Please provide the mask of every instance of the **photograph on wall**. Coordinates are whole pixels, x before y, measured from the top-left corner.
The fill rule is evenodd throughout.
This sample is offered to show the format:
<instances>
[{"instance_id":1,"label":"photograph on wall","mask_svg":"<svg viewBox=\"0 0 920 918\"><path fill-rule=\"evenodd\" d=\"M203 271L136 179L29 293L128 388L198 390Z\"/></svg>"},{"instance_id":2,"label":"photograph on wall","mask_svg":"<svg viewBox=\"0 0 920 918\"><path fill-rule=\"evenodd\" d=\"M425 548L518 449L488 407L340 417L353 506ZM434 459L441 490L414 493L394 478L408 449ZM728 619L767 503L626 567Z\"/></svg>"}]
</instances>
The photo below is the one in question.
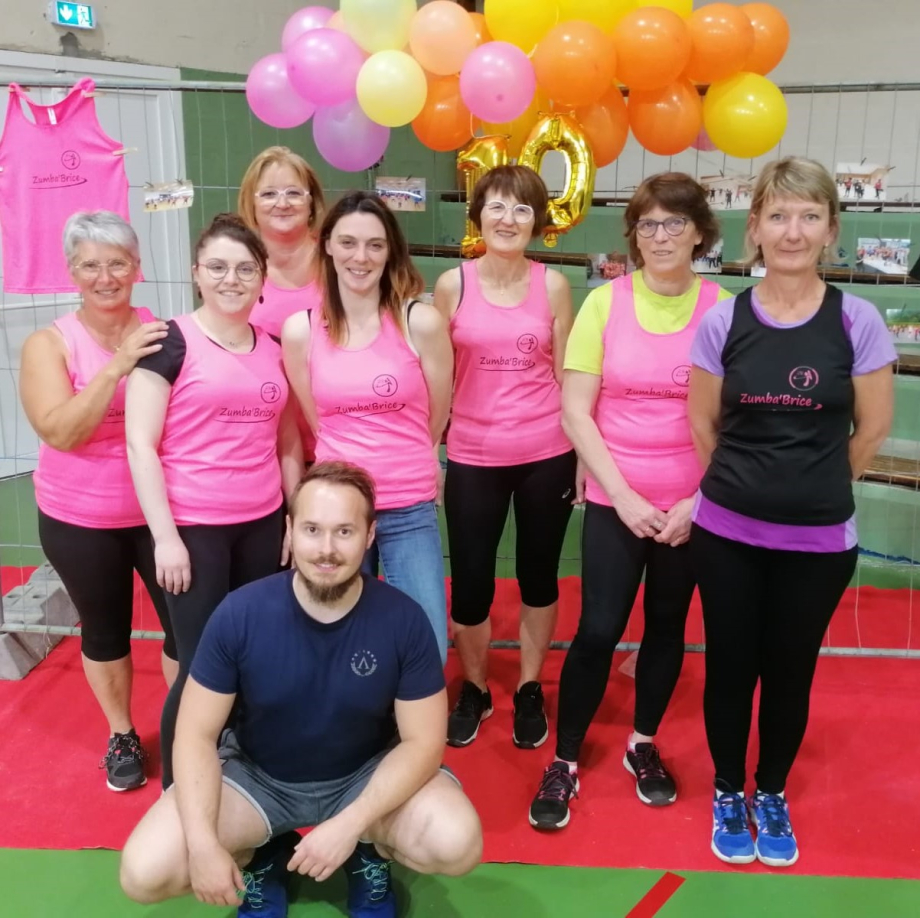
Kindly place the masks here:
<instances>
[{"instance_id":1,"label":"photograph on wall","mask_svg":"<svg viewBox=\"0 0 920 918\"><path fill-rule=\"evenodd\" d=\"M194 199L194 188L189 180L177 181L172 182L152 183L144 183L145 212L154 212L190 208Z\"/></svg>"},{"instance_id":2,"label":"photograph on wall","mask_svg":"<svg viewBox=\"0 0 920 918\"><path fill-rule=\"evenodd\" d=\"M709 251L700 256L692 262L692 268L695 273L722 273L723 243L723 239L718 239Z\"/></svg>"},{"instance_id":3,"label":"photograph on wall","mask_svg":"<svg viewBox=\"0 0 920 918\"><path fill-rule=\"evenodd\" d=\"M756 180L756 176L745 173L721 173L717 175L701 176L699 180L708 193L708 203L713 210L749 210L753 190Z\"/></svg>"},{"instance_id":4,"label":"photograph on wall","mask_svg":"<svg viewBox=\"0 0 920 918\"><path fill-rule=\"evenodd\" d=\"M909 260L911 244L911 239L873 238L859 237L857 246L856 269L865 273L907 276L910 264Z\"/></svg>"},{"instance_id":5,"label":"photograph on wall","mask_svg":"<svg viewBox=\"0 0 920 918\"><path fill-rule=\"evenodd\" d=\"M587 288L594 288L614 280L635 270L635 266L626 253L608 253L592 254L588 256L587 273Z\"/></svg>"},{"instance_id":6,"label":"photograph on wall","mask_svg":"<svg viewBox=\"0 0 920 918\"><path fill-rule=\"evenodd\" d=\"M838 245L827 252L823 253L819 263L819 267L843 269L852 267L852 260L848 251L842 245Z\"/></svg>"},{"instance_id":7,"label":"photograph on wall","mask_svg":"<svg viewBox=\"0 0 920 918\"><path fill-rule=\"evenodd\" d=\"M896 344L920 346L920 308L910 307L905 304L902 308L892 308L884 310L885 320L893 341Z\"/></svg>"},{"instance_id":8,"label":"photograph on wall","mask_svg":"<svg viewBox=\"0 0 920 918\"><path fill-rule=\"evenodd\" d=\"M377 176L375 190L391 210L407 212L422 212L426 210L426 179L414 177L397 177Z\"/></svg>"},{"instance_id":9,"label":"photograph on wall","mask_svg":"<svg viewBox=\"0 0 920 918\"><path fill-rule=\"evenodd\" d=\"M863 203L885 202L886 198L886 189L889 171L894 167L865 162L863 163L837 163L835 177L841 202Z\"/></svg>"}]
</instances>

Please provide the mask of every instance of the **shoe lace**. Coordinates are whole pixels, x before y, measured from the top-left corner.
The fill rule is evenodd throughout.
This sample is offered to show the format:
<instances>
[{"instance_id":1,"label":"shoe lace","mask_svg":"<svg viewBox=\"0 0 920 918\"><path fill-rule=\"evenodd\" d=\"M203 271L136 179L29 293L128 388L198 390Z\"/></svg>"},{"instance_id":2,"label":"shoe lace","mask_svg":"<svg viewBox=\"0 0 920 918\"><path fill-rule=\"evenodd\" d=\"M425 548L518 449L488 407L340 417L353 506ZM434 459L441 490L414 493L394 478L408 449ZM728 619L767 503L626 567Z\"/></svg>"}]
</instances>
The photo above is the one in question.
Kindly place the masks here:
<instances>
[{"instance_id":1,"label":"shoe lace","mask_svg":"<svg viewBox=\"0 0 920 918\"><path fill-rule=\"evenodd\" d=\"M519 692L515 700L515 713L520 717L529 718L542 717L543 713L543 700L542 691L538 688L534 690L526 692Z\"/></svg>"},{"instance_id":2,"label":"shoe lace","mask_svg":"<svg viewBox=\"0 0 920 918\"><path fill-rule=\"evenodd\" d=\"M657 749L654 745L650 744L642 749L637 749L634 753L638 760L636 771L637 777L641 780L667 777L667 773L661 761L659 753Z\"/></svg>"},{"instance_id":3,"label":"shoe lace","mask_svg":"<svg viewBox=\"0 0 920 918\"><path fill-rule=\"evenodd\" d=\"M455 711L458 715L465 717L475 717L480 714L480 710L482 703L482 692L473 683L465 682L462 687L460 695L456 704Z\"/></svg>"},{"instance_id":4,"label":"shoe lace","mask_svg":"<svg viewBox=\"0 0 920 918\"><path fill-rule=\"evenodd\" d=\"M769 836L792 836L792 830L784 798L774 794L758 794L755 798L755 806L761 811L764 830Z\"/></svg>"},{"instance_id":5,"label":"shoe lace","mask_svg":"<svg viewBox=\"0 0 920 918\"><path fill-rule=\"evenodd\" d=\"M550 765L545 770L537 796L537 800L550 800L565 802L572 796L578 797L575 776L560 768Z\"/></svg>"},{"instance_id":6,"label":"shoe lace","mask_svg":"<svg viewBox=\"0 0 920 918\"><path fill-rule=\"evenodd\" d=\"M265 877L273 865L268 865L260 869L253 871L243 871L244 890L243 899L249 906L256 910L262 908L264 901L264 893L263 889Z\"/></svg>"},{"instance_id":7,"label":"shoe lace","mask_svg":"<svg viewBox=\"0 0 920 918\"><path fill-rule=\"evenodd\" d=\"M100 762L99 768L105 768L115 760L126 763L136 761L142 764L146 761L147 754L134 734L119 734L110 738L106 754Z\"/></svg>"},{"instance_id":8,"label":"shoe lace","mask_svg":"<svg viewBox=\"0 0 920 918\"><path fill-rule=\"evenodd\" d=\"M739 834L744 832L747 827L747 811L743 797L738 794L726 794L719 796L716 802L719 808L719 820L724 829L731 834Z\"/></svg>"},{"instance_id":9,"label":"shoe lace","mask_svg":"<svg viewBox=\"0 0 920 918\"><path fill-rule=\"evenodd\" d=\"M385 860L373 860L362 856L361 861L362 866L354 871L354 875L363 875L364 879L372 886L368 898L372 901L379 901L385 898L389 891L390 862Z\"/></svg>"}]
</instances>

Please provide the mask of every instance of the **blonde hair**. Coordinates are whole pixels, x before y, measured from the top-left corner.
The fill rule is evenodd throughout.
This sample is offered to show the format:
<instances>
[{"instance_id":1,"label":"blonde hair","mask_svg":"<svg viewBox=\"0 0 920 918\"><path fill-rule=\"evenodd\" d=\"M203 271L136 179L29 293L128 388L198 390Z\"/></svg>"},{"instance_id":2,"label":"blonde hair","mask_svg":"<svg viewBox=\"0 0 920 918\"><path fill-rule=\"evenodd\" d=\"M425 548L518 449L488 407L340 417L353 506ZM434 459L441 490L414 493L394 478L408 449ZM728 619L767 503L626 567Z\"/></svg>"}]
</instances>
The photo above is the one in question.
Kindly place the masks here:
<instances>
[{"instance_id":1,"label":"blonde hair","mask_svg":"<svg viewBox=\"0 0 920 918\"><path fill-rule=\"evenodd\" d=\"M238 213L249 228L258 233L255 198L258 185L266 169L273 165L286 165L292 169L311 197L311 212L308 224L309 230L314 234L322 221L325 208L324 196L317 174L304 158L283 146L271 146L257 155L248 166L241 183L238 199Z\"/></svg>"},{"instance_id":2,"label":"blonde hair","mask_svg":"<svg viewBox=\"0 0 920 918\"><path fill-rule=\"evenodd\" d=\"M745 234L743 263L748 267L762 263L763 255L761 247L755 244L751 235L751 227L758 220L763 209L775 198L788 198L828 205L830 224L834 231L835 237L822 254L826 257L830 249L835 246L840 224L840 205L836 183L825 167L817 161L802 157L789 156L770 163L761 171L753 192L750 211Z\"/></svg>"}]
</instances>

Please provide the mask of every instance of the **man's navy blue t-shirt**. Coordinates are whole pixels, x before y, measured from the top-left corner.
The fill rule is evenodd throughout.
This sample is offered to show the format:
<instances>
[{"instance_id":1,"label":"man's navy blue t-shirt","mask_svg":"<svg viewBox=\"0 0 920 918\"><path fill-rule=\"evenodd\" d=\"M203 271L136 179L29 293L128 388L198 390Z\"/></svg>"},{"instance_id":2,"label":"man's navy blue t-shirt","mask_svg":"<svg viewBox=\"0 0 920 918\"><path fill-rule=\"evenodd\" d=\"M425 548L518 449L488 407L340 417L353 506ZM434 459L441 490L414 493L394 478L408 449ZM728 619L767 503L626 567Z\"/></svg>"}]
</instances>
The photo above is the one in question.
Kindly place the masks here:
<instances>
[{"instance_id":1,"label":"man's navy blue t-shirt","mask_svg":"<svg viewBox=\"0 0 920 918\"><path fill-rule=\"evenodd\" d=\"M238 695L238 717L233 728L243 753L271 776L286 783L328 780L349 775L395 741L394 700L411 701L433 696L444 688L445 681L433 629L421 607L405 594L378 580L364 577L362 594L354 608L342 619L329 625L318 622L303 610L293 592L293 572L282 572L247 585L229 594L214 612L205 629L191 667L191 677L212 692Z\"/></svg>"}]
</instances>

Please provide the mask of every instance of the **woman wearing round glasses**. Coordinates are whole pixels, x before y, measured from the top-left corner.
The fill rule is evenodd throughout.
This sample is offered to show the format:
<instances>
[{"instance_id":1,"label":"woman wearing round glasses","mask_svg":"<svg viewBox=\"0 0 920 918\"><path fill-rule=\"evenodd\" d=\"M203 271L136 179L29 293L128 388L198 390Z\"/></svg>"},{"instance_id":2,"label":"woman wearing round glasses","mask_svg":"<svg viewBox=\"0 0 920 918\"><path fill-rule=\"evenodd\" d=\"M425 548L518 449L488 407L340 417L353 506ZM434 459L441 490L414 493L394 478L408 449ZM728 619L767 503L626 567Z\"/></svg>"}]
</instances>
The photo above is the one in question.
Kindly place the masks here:
<instances>
[{"instance_id":1,"label":"woman wearing round glasses","mask_svg":"<svg viewBox=\"0 0 920 918\"><path fill-rule=\"evenodd\" d=\"M117 214L101 211L73 214L64 228L64 251L82 300L81 308L54 321L50 327L33 333L24 343L19 388L26 415L41 440L34 479L41 546L66 588L81 619L81 646L85 676L109 725L110 739L103 761L110 790L123 791L145 785L144 754L131 714L132 666L130 648L135 570L142 577L166 634L162 663L167 683L176 677L176 652L164 596L157 583L150 535L134 491L127 460L125 436L125 380L140 358L160 351L167 327L146 309L131 307L131 298L140 263L138 240L134 230Z\"/></svg>"},{"instance_id":2,"label":"woman wearing round glasses","mask_svg":"<svg viewBox=\"0 0 920 918\"><path fill-rule=\"evenodd\" d=\"M165 590L178 650L179 674L165 702L161 728L164 787L172 781L171 750L179 700L198 641L212 611L229 591L277 571L283 559L283 494L291 491L302 474L302 451L293 415L287 406L288 390L278 342L248 319L260 293L266 269L266 252L258 237L233 214L220 214L197 240L193 275L203 304L196 312L170 320L161 351L141 359L127 386L126 423L129 461L138 497L153 537L157 580Z\"/></svg>"},{"instance_id":3,"label":"woman wearing round glasses","mask_svg":"<svg viewBox=\"0 0 920 918\"><path fill-rule=\"evenodd\" d=\"M449 320L456 361L455 387L447 446L445 506L451 563L451 614L454 638L465 676L460 695L449 718L448 743L465 747L476 738L481 721L491 715L494 706L487 682L491 630L489 615L495 592L496 554L511 504L516 522L516 572L520 590L520 674L515 694L512 739L519 748L536 748L548 735L540 674L557 619L559 559L575 493L576 456L561 424L562 359L572 322L571 292L563 274L526 258L526 249L547 224L548 191L537 173L522 166L504 166L490 171L476 185L469 205L470 218L481 231L486 254L442 275L435 288L435 304Z\"/></svg>"},{"instance_id":4,"label":"woman wearing round glasses","mask_svg":"<svg viewBox=\"0 0 920 918\"><path fill-rule=\"evenodd\" d=\"M624 212L630 255L639 270L591 291L578 314L566 354L563 393L563 424L588 472L582 546L582 611L577 633L565 661L560 681L556 757L546 771L530 811L530 823L540 829L560 829L569 822L569 799L579 790L578 760L586 733L605 693L615 647L622 637L644 573L644 632L636 668L635 718L622 763L635 778L640 801L654 807L675 802L676 783L661 761L654 739L683 665L685 623L694 586L687 545L692 505L703 471L693 447L687 413L691 341L704 314L729 292L693 273L692 261L710 251L718 236L718 226L708 206L706 190L686 174L668 173L649 177L639 187Z\"/></svg>"}]
</instances>

